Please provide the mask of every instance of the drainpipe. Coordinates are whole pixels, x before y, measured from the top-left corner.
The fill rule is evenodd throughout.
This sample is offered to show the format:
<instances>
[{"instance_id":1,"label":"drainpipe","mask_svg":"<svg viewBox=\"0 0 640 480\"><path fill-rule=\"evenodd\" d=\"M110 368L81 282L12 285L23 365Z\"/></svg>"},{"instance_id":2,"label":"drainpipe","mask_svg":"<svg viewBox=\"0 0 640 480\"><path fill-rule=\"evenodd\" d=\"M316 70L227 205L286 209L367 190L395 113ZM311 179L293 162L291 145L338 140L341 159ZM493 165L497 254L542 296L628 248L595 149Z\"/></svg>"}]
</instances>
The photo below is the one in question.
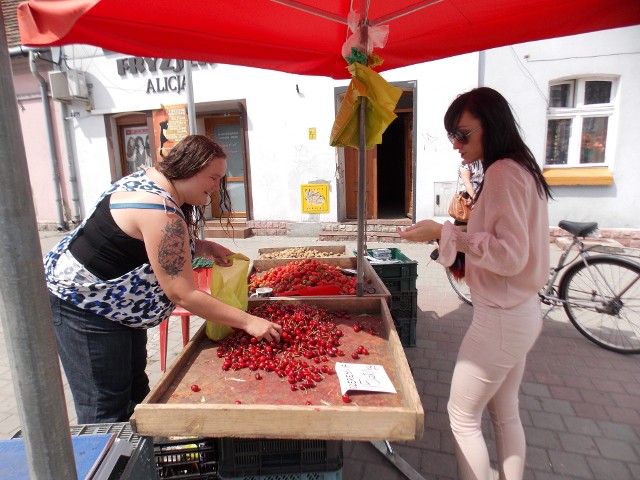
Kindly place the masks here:
<instances>
[{"instance_id":1,"label":"drainpipe","mask_svg":"<svg viewBox=\"0 0 640 480\"><path fill-rule=\"evenodd\" d=\"M482 87L485 86L485 75L486 57L486 53L484 50L479 52L478 76L478 87Z\"/></svg>"},{"instance_id":2,"label":"drainpipe","mask_svg":"<svg viewBox=\"0 0 640 480\"><path fill-rule=\"evenodd\" d=\"M72 136L71 135L71 130L67 122L70 116L68 107L65 103L61 103L62 108L61 113L62 122L65 135L65 140L67 155L69 177L69 181L71 188L71 198L73 206L72 219L73 225L78 225L83 217L82 208L80 202L79 189Z\"/></svg>"},{"instance_id":3,"label":"drainpipe","mask_svg":"<svg viewBox=\"0 0 640 480\"><path fill-rule=\"evenodd\" d=\"M36 61L36 53L30 50L29 55L29 61L30 69L34 77L38 80L40 87L40 92L44 109L44 115L47 128L47 133L50 155L51 165L53 174L54 192L58 218L58 231L68 230L65 223L60 188L60 177L54 142L54 137L48 93L48 86L44 78L37 72Z\"/></svg>"}]
</instances>

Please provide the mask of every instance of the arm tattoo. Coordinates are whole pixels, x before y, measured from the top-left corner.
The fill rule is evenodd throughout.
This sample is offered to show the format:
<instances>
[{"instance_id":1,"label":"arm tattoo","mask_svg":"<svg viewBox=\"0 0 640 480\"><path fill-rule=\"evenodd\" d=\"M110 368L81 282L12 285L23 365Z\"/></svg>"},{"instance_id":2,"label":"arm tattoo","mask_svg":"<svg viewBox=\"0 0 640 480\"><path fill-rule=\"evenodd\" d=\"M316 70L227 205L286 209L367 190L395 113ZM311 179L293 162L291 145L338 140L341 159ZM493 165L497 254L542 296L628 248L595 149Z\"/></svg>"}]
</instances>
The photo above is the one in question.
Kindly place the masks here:
<instances>
[{"instance_id":1,"label":"arm tattoo","mask_svg":"<svg viewBox=\"0 0 640 480\"><path fill-rule=\"evenodd\" d=\"M172 278L176 278L183 269L186 262L184 254L185 232L181 220L176 220L165 226L163 234L158 247L158 260L160 265Z\"/></svg>"}]
</instances>

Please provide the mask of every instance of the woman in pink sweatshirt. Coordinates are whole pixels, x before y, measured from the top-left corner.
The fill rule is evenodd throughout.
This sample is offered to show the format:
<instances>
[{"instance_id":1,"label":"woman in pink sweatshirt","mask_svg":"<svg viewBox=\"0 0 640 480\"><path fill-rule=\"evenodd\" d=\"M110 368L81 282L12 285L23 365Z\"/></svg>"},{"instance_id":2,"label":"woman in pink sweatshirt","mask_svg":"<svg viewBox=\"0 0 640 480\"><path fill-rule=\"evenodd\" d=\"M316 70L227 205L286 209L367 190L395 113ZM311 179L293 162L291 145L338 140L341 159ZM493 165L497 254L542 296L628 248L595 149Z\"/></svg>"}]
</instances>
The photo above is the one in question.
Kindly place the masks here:
<instances>
[{"instance_id":1,"label":"woman in pink sweatshirt","mask_svg":"<svg viewBox=\"0 0 640 480\"><path fill-rule=\"evenodd\" d=\"M538 337L542 327L542 316L537 292L547 281L549 270L549 227L547 205L550 194L549 188L533 155L522 139L510 106L501 94L483 86L456 97L446 113L443 121L450 140L466 164L482 159L485 176L476 196L466 232L461 231L448 221L443 225L432 220L423 220L398 232L403 238L414 241L440 240L438 262L447 267L452 264L458 252L464 252L466 281L470 288L474 309L472 322L462 342L453 374L448 410L455 440L460 479L487 480L491 478L488 450L481 431L481 419L485 406L489 410L496 437L500 480L521 480L524 473L526 443L518 407L518 391L524 372L526 356Z\"/></svg>"}]
</instances>

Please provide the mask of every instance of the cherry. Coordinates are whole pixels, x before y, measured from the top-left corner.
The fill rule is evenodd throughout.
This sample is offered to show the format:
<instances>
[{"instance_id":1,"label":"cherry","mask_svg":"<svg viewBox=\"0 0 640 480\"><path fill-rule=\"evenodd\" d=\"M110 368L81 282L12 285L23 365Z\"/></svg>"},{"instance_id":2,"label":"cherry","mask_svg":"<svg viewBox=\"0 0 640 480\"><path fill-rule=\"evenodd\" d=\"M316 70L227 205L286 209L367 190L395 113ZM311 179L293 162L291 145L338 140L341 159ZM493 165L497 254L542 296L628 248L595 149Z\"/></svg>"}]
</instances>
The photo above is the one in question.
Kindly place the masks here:
<instances>
[{"instance_id":1,"label":"cherry","mask_svg":"<svg viewBox=\"0 0 640 480\"><path fill-rule=\"evenodd\" d=\"M198 385L196 384L192 384L194 385L190 385L192 386L190 387L193 392L197 392L201 390L200 389Z\"/></svg>"}]
</instances>

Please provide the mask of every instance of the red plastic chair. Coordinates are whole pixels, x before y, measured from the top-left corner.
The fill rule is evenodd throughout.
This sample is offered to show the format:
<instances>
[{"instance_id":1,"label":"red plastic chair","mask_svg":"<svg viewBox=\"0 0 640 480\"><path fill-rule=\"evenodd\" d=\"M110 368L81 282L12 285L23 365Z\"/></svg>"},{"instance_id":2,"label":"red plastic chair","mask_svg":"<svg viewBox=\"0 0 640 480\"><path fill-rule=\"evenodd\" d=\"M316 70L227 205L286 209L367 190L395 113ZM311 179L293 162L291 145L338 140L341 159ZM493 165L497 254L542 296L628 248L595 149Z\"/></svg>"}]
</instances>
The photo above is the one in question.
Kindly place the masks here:
<instances>
[{"instance_id":1,"label":"red plastic chair","mask_svg":"<svg viewBox=\"0 0 640 480\"><path fill-rule=\"evenodd\" d=\"M169 321L171 317L176 316L181 317L182 327L182 338L183 348L189 342L190 336L190 317L193 314L180 306L176 306L170 317L163 321L160 325L160 365L162 374L166 372L167 345ZM210 295L210 288L211 268L196 268L194 271L194 279L199 289Z\"/></svg>"}]
</instances>

